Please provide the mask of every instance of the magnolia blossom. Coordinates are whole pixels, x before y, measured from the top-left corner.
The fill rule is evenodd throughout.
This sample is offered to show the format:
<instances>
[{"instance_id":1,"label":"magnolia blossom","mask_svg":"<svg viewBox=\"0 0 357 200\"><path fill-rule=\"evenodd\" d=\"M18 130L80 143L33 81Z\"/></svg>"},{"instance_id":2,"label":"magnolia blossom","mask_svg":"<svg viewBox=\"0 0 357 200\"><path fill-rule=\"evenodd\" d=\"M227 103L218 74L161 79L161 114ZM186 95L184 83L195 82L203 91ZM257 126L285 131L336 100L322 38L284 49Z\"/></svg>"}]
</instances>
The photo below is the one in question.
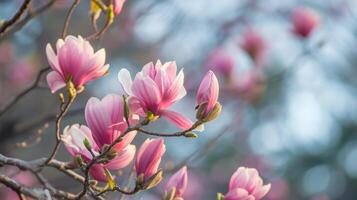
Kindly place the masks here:
<instances>
[{"instance_id":1,"label":"magnolia blossom","mask_svg":"<svg viewBox=\"0 0 357 200\"><path fill-rule=\"evenodd\" d=\"M118 77L124 91L129 95L131 100L138 108L137 112L144 116L149 112L156 116L163 116L170 121L179 127L184 130L189 128L192 126L192 122L181 114L171 110L168 110L168 108L186 95L186 91L183 84L184 82L184 75L182 69L176 76L177 67L175 62L168 62L162 65L159 60L155 65L152 62L145 65L141 72L137 73L133 81L132 80L129 71L125 69L120 70Z\"/></svg>"},{"instance_id":2,"label":"magnolia blossom","mask_svg":"<svg viewBox=\"0 0 357 200\"><path fill-rule=\"evenodd\" d=\"M183 167L173 175L171 177L168 182L167 182L165 187L165 191L169 192L172 188L175 188L175 192L174 197L182 197L184 192L185 192L187 185L187 180L188 178L187 167L185 166Z\"/></svg>"},{"instance_id":3,"label":"magnolia blossom","mask_svg":"<svg viewBox=\"0 0 357 200\"><path fill-rule=\"evenodd\" d=\"M87 163L92 159L92 155L85 146L83 142L84 140L88 141L94 155L98 155L103 146L112 144L113 142L125 132L128 126L124 116L124 102L122 97L114 94L109 94L101 100L94 98L89 99L85 109L85 117L89 128L85 126L80 126L77 124L66 128L62 137L67 149L72 156L81 155ZM113 149L117 154L114 159L110 160L110 162L104 165L102 164L95 164L90 170L91 175L96 179L101 181L105 181L104 168L113 169L120 169L126 167L134 157L135 151L136 149L134 145L130 145L136 134L136 131L131 131L125 135L122 140L113 147ZM136 124L138 121L138 116L132 114L129 116L130 124Z\"/></svg>"},{"instance_id":4,"label":"magnolia blossom","mask_svg":"<svg viewBox=\"0 0 357 200\"><path fill-rule=\"evenodd\" d=\"M271 186L270 184L264 185L262 180L257 170L253 168L250 168L240 167L232 176L230 180L229 187L229 192L225 195L224 199L227 200L259 200L263 198L268 192L269 191Z\"/></svg>"},{"instance_id":5,"label":"magnolia blossom","mask_svg":"<svg viewBox=\"0 0 357 200\"><path fill-rule=\"evenodd\" d=\"M115 15L119 15L121 12L124 4L126 0L114 0L113 3L113 7L114 13Z\"/></svg>"},{"instance_id":6,"label":"magnolia blossom","mask_svg":"<svg viewBox=\"0 0 357 200\"><path fill-rule=\"evenodd\" d=\"M50 88L53 93L65 86L69 79L72 81L77 90L81 90L86 83L90 81L98 78L106 74L107 70L108 72L109 65L105 65L105 50L101 49L95 53L89 42L84 39L80 36L76 37L72 36L67 36L64 41L63 39L58 39L56 44L56 48L57 56L52 48L50 44L47 44L46 49L47 58L52 70L47 76L47 81Z\"/></svg>"},{"instance_id":7,"label":"magnolia blossom","mask_svg":"<svg viewBox=\"0 0 357 200\"><path fill-rule=\"evenodd\" d=\"M240 43L241 48L247 53L255 64L259 65L263 64L265 55L266 53L266 43L264 39L261 35L260 33L253 29L247 29L243 34L242 39Z\"/></svg>"},{"instance_id":8,"label":"magnolia blossom","mask_svg":"<svg viewBox=\"0 0 357 200\"><path fill-rule=\"evenodd\" d=\"M224 49L219 48L214 50L209 54L209 55L205 64L206 68L210 70L212 70L218 73L223 75L227 78L229 78L230 77L233 70L234 64L234 60L232 56L227 53Z\"/></svg>"},{"instance_id":9,"label":"magnolia blossom","mask_svg":"<svg viewBox=\"0 0 357 200\"><path fill-rule=\"evenodd\" d=\"M213 109L218 101L219 89L219 84L217 79L215 75L212 71L208 71L203 79L200 84L197 94L197 104L200 105L204 103L207 103L206 109L204 113L206 116Z\"/></svg>"},{"instance_id":10,"label":"magnolia blossom","mask_svg":"<svg viewBox=\"0 0 357 200\"><path fill-rule=\"evenodd\" d=\"M110 94L105 96L102 100L94 97L90 98L87 103L85 109L85 118L87 123L89 127L92 132L93 138L97 145L101 147L106 144L110 144L114 142L117 138L127 130L128 126L124 116L124 101L122 97L114 94ZM122 141L114 146L114 150L119 151L126 147L127 145L131 143L134 138L136 134L136 131L132 131L125 135ZM129 120L130 120L130 124L135 125L139 121L139 116L131 113Z\"/></svg>"},{"instance_id":11,"label":"magnolia blossom","mask_svg":"<svg viewBox=\"0 0 357 200\"><path fill-rule=\"evenodd\" d=\"M161 161L161 159L166 150L165 144L163 139L159 138L160 139L146 139L138 151L135 164L135 168L137 176L144 174L144 180L148 179L155 174L158 170L159 165Z\"/></svg>"},{"instance_id":12,"label":"magnolia blossom","mask_svg":"<svg viewBox=\"0 0 357 200\"><path fill-rule=\"evenodd\" d=\"M320 19L318 14L314 11L310 9L306 8L298 8L293 11L291 18L293 26L293 27L292 31L297 35L303 38L305 38L309 36L314 29L319 23Z\"/></svg>"}]
</instances>

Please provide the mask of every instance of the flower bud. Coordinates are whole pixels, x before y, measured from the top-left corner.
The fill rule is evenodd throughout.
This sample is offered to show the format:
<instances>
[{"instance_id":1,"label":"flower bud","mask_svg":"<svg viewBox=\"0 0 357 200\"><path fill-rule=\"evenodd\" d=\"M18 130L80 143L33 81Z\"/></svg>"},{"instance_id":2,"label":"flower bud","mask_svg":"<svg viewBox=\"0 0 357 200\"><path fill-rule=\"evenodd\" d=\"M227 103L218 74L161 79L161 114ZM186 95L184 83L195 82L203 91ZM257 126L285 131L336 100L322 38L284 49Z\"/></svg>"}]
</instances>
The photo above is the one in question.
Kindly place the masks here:
<instances>
[{"instance_id":1,"label":"flower bud","mask_svg":"<svg viewBox=\"0 0 357 200\"><path fill-rule=\"evenodd\" d=\"M172 188L175 188L174 198L172 199L180 198L182 197L185 191L186 190L188 177L187 168L185 165L184 167L183 167L173 175L170 178L166 184L165 189L166 192L170 192Z\"/></svg>"},{"instance_id":2,"label":"flower bud","mask_svg":"<svg viewBox=\"0 0 357 200\"><path fill-rule=\"evenodd\" d=\"M218 108L215 108L218 101L219 89L219 84L217 79L215 75L212 71L208 71L207 73L201 82L197 94L197 103L199 106L198 110L196 115L197 119L201 120L205 119L212 110Z\"/></svg>"},{"instance_id":3,"label":"flower bud","mask_svg":"<svg viewBox=\"0 0 357 200\"><path fill-rule=\"evenodd\" d=\"M83 143L86 148L88 151L92 151L92 147L88 139L86 138L84 138Z\"/></svg>"},{"instance_id":4,"label":"flower bud","mask_svg":"<svg viewBox=\"0 0 357 200\"><path fill-rule=\"evenodd\" d=\"M163 176L163 171L161 170L160 169L157 173L152 176L146 181L145 182L143 188L144 189L150 189L158 185L161 181L163 177L162 174Z\"/></svg>"},{"instance_id":5,"label":"flower bud","mask_svg":"<svg viewBox=\"0 0 357 200\"><path fill-rule=\"evenodd\" d=\"M187 134L186 132L184 136L188 138L197 138L198 136L198 135L192 132L187 132Z\"/></svg>"},{"instance_id":6,"label":"flower bud","mask_svg":"<svg viewBox=\"0 0 357 200\"><path fill-rule=\"evenodd\" d=\"M222 108L221 104L218 101L211 110L211 111L206 114L205 111L206 111L207 103L201 104L198 109L196 114L196 118L201 121L203 122L207 122L211 121L215 119L220 115Z\"/></svg>"},{"instance_id":7,"label":"flower bud","mask_svg":"<svg viewBox=\"0 0 357 200\"><path fill-rule=\"evenodd\" d=\"M217 193L217 200L224 200L224 195L221 193Z\"/></svg>"},{"instance_id":8,"label":"flower bud","mask_svg":"<svg viewBox=\"0 0 357 200\"><path fill-rule=\"evenodd\" d=\"M160 138L158 139L148 139L143 143L138 151L135 164L135 169L137 176L142 176L140 175L144 174L144 182L157 173L159 165L161 161L161 158L165 152L166 148L165 147L164 140Z\"/></svg>"},{"instance_id":9,"label":"flower bud","mask_svg":"<svg viewBox=\"0 0 357 200\"><path fill-rule=\"evenodd\" d=\"M174 200L176 191L176 189L177 188L173 187L168 191L165 191L163 195L163 200Z\"/></svg>"}]
</instances>

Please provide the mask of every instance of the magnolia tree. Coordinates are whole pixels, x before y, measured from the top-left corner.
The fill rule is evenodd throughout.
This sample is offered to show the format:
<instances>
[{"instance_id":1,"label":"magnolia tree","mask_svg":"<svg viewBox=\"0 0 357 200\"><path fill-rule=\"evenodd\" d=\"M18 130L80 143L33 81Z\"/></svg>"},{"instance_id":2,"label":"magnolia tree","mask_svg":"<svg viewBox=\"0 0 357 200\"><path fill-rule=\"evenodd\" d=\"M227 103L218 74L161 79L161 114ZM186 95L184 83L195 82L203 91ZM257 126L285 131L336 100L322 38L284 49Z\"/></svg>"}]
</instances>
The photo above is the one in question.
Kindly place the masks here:
<instances>
[{"instance_id":1,"label":"magnolia tree","mask_svg":"<svg viewBox=\"0 0 357 200\"><path fill-rule=\"evenodd\" d=\"M87 83L103 77L110 71L110 66L106 62L106 50L102 49L95 51L90 42L102 37L122 10L125 0L111 0L107 1L95 0L90 1L91 19L95 32L88 36L77 36L67 35L67 31L73 11L80 4L80 0L74 0L65 19L62 35L56 42L50 40L45 51L49 67L40 71L34 84L17 96L0 111L0 118L20 99L37 85L42 74L47 73L46 78L50 91L59 97L60 108L56 117L54 134L56 141L52 151L48 152L48 157L27 161L0 154L1 167L8 168L11 172L0 174L0 183L14 191L21 200L27 197L35 199L106 199L107 193L114 192L134 196L141 191L156 188L166 174L160 163L166 152L165 137L174 137L197 138L204 129L204 124L216 119L220 114L222 107L219 101L219 84L214 71L228 80L225 84L231 84L230 89L244 93L252 90L254 84L264 79L261 73L266 50L265 40L252 28L247 30L239 44L255 64L256 68L249 77L241 82L232 84L233 59L221 49L214 50L207 59L207 73L203 76L196 93L197 104L190 107L196 112L196 121L192 121L181 112L173 111L170 107L182 99L186 94L184 83L185 74L182 69L178 69L175 62L151 62L143 66L140 72L136 73L133 78L127 69L121 69L118 75L117 86L122 88L123 94L108 94L101 99L92 97L87 101L83 115L87 124L80 124L74 121L66 125L61 122L77 98L85 89ZM237 165L237 169L232 175L230 181L226 181L228 187L226 191L217 191L217 200L260 200L269 192L271 185L265 184L256 169ZM49 1L37 10L30 10L32 0L24 0L13 17L1 23L0 37L4 38L18 30L34 17L52 6L56 0ZM188 166L183 164L174 168L176 172L167 178L165 186L160 189L164 200L182 200L190 179ZM302 8L296 10L292 16L293 27L292 32L302 38L306 38L318 23L318 17L312 11ZM56 188L42 173L47 168L52 168L76 181L82 189L74 193ZM159 130L148 130L147 125L155 123L161 117L178 128L178 132L164 133ZM130 167L127 183L134 182L132 187L120 185L115 175L117 171ZM71 160L60 161L56 157L62 143L71 156ZM147 138L138 148L132 143L138 134L146 134ZM22 181L24 176L30 176L41 184L35 187L31 184ZM105 18L103 26L99 28L96 21L102 17ZM18 173L15 168L22 171Z\"/></svg>"}]
</instances>

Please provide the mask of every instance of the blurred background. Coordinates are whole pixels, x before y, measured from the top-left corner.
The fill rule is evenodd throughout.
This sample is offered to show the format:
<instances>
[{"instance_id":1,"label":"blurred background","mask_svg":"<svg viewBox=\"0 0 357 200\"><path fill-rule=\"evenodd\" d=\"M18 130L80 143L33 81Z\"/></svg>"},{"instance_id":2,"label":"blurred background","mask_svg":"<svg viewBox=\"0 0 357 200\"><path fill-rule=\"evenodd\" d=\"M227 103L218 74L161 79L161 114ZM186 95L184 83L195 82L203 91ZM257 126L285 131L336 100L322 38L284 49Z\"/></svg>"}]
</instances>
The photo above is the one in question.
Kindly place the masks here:
<instances>
[{"instance_id":1,"label":"blurred background","mask_svg":"<svg viewBox=\"0 0 357 200\"><path fill-rule=\"evenodd\" d=\"M199 0L128 0L110 30L99 40L92 43L96 49L105 48L107 53L107 62L111 64L110 75L90 83L73 106L63 122L63 127L75 123L85 124L83 107L91 96L102 97L110 93L122 94L117 78L118 71L125 67L133 73L139 71L144 64L159 59L164 62L175 60L179 68L184 68L187 96L180 102L174 105L175 110L180 111L193 120L195 115L195 94L199 83L207 70L211 69L218 75L220 84L220 101L223 106L222 115L216 120L205 125L205 130L197 139L177 138L164 139L168 149L162 166L166 171L167 178L175 166L185 164L189 165L189 185L185 199L215 199L217 192L227 193L230 175L240 166L256 167L265 181L273 185L265 200L355 200L357 194L357 1L353 0ZM5 106L13 97L32 84L39 70L48 66L45 54L45 45L50 42L53 46L61 34L65 16L73 0L58 0L49 10L32 20L21 30L0 41L0 107ZM59 108L58 95L52 95L43 76L38 87L23 98L0 119L0 152L8 156L13 156L29 160L47 156L55 143L54 118ZM68 34L88 36L93 32L89 11L89 1L82 0L73 15ZM56 187L75 192L80 190L80 185L60 173L48 170L47 174ZM0 0L0 19L10 19L22 1ZM163 189L159 185L157 189L140 193L135 197L127 197L127 199L159 199ZM161 119L151 126L152 130L175 131L175 127ZM70 157L63 147L57 159L70 161ZM128 175L124 172L118 172L118 182L124 181ZM134 143L139 145L147 137L139 135ZM32 6L40 6L46 0L34 0ZM25 178L30 186L37 184ZM2 189L4 199L9 191ZM17 174L19 180L28 176ZM99 19L100 27L104 19ZM116 195L112 194L113 199L118 199Z\"/></svg>"}]
</instances>

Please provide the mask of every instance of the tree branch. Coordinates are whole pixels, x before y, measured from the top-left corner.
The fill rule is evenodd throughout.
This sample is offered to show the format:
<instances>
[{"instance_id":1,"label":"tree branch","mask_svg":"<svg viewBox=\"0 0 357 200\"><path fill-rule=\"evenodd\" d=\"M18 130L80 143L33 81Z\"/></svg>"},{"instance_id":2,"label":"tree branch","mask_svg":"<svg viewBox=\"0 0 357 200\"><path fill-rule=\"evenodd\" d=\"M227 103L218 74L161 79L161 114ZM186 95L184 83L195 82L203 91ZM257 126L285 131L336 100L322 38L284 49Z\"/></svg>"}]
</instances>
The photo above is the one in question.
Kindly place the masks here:
<instances>
[{"instance_id":1,"label":"tree branch","mask_svg":"<svg viewBox=\"0 0 357 200\"><path fill-rule=\"evenodd\" d=\"M0 28L0 36L3 33L14 24L19 20L20 20L22 15L28 10L31 0L24 0L24 1L19 9L14 16L10 19L4 22Z\"/></svg>"}]
</instances>

